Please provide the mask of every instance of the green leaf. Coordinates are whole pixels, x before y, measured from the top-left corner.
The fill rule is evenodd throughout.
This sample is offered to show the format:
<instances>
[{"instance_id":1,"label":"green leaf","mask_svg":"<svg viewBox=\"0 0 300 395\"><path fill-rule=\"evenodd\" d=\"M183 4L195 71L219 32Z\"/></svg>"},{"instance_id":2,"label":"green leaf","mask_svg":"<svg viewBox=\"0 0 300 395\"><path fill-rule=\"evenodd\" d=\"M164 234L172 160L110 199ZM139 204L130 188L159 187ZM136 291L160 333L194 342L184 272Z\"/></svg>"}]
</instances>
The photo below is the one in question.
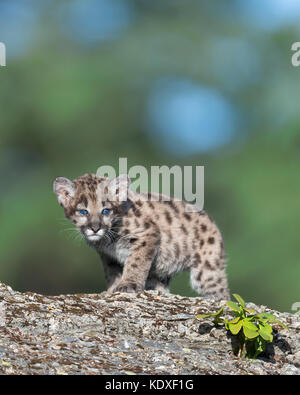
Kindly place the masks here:
<instances>
[{"instance_id":1,"label":"green leaf","mask_svg":"<svg viewBox=\"0 0 300 395\"><path fill-rule=\"evenodd\" d=\"M240 316L239 316L234 319L230 321L227 322L233 324L234 324L238 322L240 320Z\"/></svg>"},{"instance_id":2,"label":"green leaf","mask_svg":"<svg viewBox=\"0 0 300 395\"><path fill-rule=\"evenodd\" d=\"M242 326L242 320L238 321L239 322L232 324L234 323L228 323L228 327L230 331L233 335L237 335L240 330Z\"/></svg>"},{"instance_id":3,"label":"green leaf","mask_svg":"<svg viewBox=\"0 0 300 395\"><path fill-rule=\"evenodd\" d=\"M276 318L273 314L267 313L260 313L255 315L257 316L255 317L266 319L270 322L274 321Z\"/></svg>"},{"instance_id":4,"label":"green leaf","mask_svg":"<svg viewBox=\"0 0 300 395\"><path fill-rule=\"evenodd\" d=\"M245 312L246 311L251 314L256 314L256 311L253 309L249 308L245 308Z\"/></svg>"},{"instance_id":5,"label":"green leaf","mask_svg":"<svg viewBox=\"0 0 300 395\"><path fill-rule=\"evenodd\" d=\"M240 312L240 308L239 307L235 302L229 301L227 302L226 303L226 304L229 308L233 310L233 311Z\"/></svg>"},{"instance_id":6,"label":"green leaf","mask_svg":"<svg viewBox=\"0 0 300 395\"><path fill-rule=\"evenodd\" d=\"M217 324L224 323L224 319L223 318L215 317L213 321L214 324Z\"/></svg>"},{"instance_id":7,"label":"green leaf","mask_svg":"<svg viewBox=\"0 0 300 395\"><path fill-rule=\"evenodd\" d=\"M272 334L273 330L272 326L266 323L263 324L259 323L259 332L261 337L265 340L271 342L273 341L273 336Z\"/></svg>"},{"instance_id":8,"label":"green leaf","mask_svg":"<svg viewBox=\"0 0 300 395\"><path fill-rule=\"evenodd\" d=\"M225 318L225 327L228 331L229 329L229 325L228 327L229 323L228 325L228 320L229 319Z\"/></svg>"},{"instance_id":9,"label":"green leaf","mask_svg":"<svg viewBox=\"0 0 300 395\"><path fill-rule=\"evenodd\" d=\"M278 321L277 317L272 314L268 313L259 313L254 317L264 321L265 322L273 323L278 325L285 329L288 329L288 327L283 323L279 320Z\"/></svg>"},{"instance_id":10,"label":"green leaf","mask_svg":"<svg viewBox=\"0 0 300 395\"><path fill-rule=\"evenodd\" d=\"M223 305L215 314L216 317L218 317L223 313L224 307Z\"/></svg>"},{"instance_id":11,"label":"green leaf","mask_svg":"<svg viewBox=\"0 0 300 395\"><path fill-rule=\"evenodd\" d=\"M267 330L266 329L266 328L260 325L259 332L260 336L265 340L269 342L272 342L273 340L273 335Z\"/></svg>"},{"instance_id":12,"label":"green leaf","mask_svg":"<svg viewBox=\"0 0 300 395\"><path fill-rule=\"evenodd\" d=\"M223 306L215 313L210 313L200 314L196 315L197 320L198 319L209 318L215 317L217 320L223 312L224 308L224 306Z\"/></svg>"},{"instance_id":13,"label":"green leaf","mask_svg":"<svg viewBox=\"0 0 300 395\"><path fill-rule=\"evenodd\" d=\"M289 329L286 325L279 320L277 320L277 319L273 321L273 323L278 325L285 329Z\"/></svg>"},{"instance_id":14,"label":"green leaf","mask_svg":"<svg viewBox=\"0 0 300 395\"><path fill-rule=\"evenodd\" d=\"M216 315L213 313L208 313L204 314L200 314L196 315L196 319L201 319L214 317Z\"/></svg>"},{"instance_id":15,"label":"green leaf","mask_svg":"<svg viewBox=\"0 0 300 395\"><path fill-rule=\"evenodd\" d=\"M259 332L257 331L253 331L248 328L244 326L243 327L243 331L246 338L251 339L255 338L255 337L259 336Z\"/></svg>"},{"instance_id":16,"label":"green leaf","mask_svg":"<svg viewBox=\"0 0 300 395\"><path fill-rule=\"evenodd\" d=\"M273 331L273 330L272 326L266 323L262 324L259 324L259 328L263 327L265 331L271 334Z\"/></svg>"},{"instance_id":17,"label":"green leaf","mask_svg":"<svg viewBox=\"0 0 300 395\"><path fill-rule=\"evenodd\" d=\"M255 341L254 345L255 351L253 357L254 358L255 358L264 351L265 351L266 347L266 343L263 338L260 337L260 336L255 339Z\"/></svg>"},{"instance_id":18,"label":"green leaf","mask_svg":"<svg viewBox=\"0 0 300 395\"><path fill-rule=\"evenodd\" d=\"M258 328L251 322L247 319L244 319L242 322L244 335L248 338L251 339L255 338L255 337L259 336Z\"/></svg>"},{"instance_id":19,"label":"green leaf","mask_svg":"<svg viewBox=\"0 0 300 395\"><path fill-rule=\"evenodd\" d=\"M244 309L245 306L245 302L240 295L236 294L233 294L233 296L240 304Z\"/></svg>"},{"instance_id":20,"label":"green leaf","mask_svg":"<svg viewBox=\"0 0 300 395\"><path fill-rule=\"evenodd\" d=\"M246 318L243 321L243 326L245 326L252 330L258 330L258 328L253 322L252 323L250 319Z\"/></svg>"}]
</instances>

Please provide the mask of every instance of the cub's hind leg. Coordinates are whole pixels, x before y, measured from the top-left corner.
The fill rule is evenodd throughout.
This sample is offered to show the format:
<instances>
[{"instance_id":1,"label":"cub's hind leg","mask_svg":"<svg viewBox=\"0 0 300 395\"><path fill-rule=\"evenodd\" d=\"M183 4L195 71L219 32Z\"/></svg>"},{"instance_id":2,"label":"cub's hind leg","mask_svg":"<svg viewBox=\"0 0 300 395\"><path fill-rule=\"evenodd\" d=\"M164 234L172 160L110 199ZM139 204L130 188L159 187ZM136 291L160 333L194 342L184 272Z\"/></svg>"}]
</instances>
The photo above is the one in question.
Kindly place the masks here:
<instances>
[{"instance_id":1,"label":"cub's hind leg","mask_svg":"<svg viewBox=\"0 0 300 395\"><path fill-rule=\"evenodd\" d=\"M153 276L149 276L148 280L147 278L145 289L148 290L155 290L160 291L165 293L169 293L169 289L170 277L169 277L162 279L157 278L159 277Z\"/></svg>"}]
</instances>

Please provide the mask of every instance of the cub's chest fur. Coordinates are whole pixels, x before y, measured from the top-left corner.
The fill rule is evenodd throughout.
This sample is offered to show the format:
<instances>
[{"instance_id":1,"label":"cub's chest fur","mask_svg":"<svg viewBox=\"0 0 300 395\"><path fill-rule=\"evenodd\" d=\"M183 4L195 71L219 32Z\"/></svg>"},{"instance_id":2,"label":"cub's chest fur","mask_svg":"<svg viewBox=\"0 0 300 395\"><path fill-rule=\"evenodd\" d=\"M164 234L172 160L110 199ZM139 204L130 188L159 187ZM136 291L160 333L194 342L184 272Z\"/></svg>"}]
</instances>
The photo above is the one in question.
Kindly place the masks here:
<instances>
[{"instance_id":1,"label":"cub's chest fur","mask_svg":"<svg viewBox=\"0 0 300 395\"><path fill-rule=\"evenodd\" d=\"M99 254L103 263L109 291L114 292L118 291L123 292L135 291L145 289L153 289L168 290L170 280L175 273L184 270L190 270L191 284L196 291L205 295L220 298L228 298L229 294L225 266L225 256L222 236L216 225L204 211L196 212L191 205L161 195L137 193L129 190L130 180L127 175L122 175L112 180L91 174L87 174L72 181L62 177L55 180L54 189L59 202L64 208L66 217L72 221L87 241Z\"/></svg>"},{"instance_id":2,"label":"cub's chest fur","mask_svg":"<svg viewBox=\"0 0 300 395\"><path fill-rule=\"evenodd\" d=\"M99 253L101 253L105 254L109 257L117 262L123 267L130 254L130 246L128 241L125 241L121 239L121 240L115 242L108 245L104 245L103 247L98 248Z\"/></svg>"}]
</instances>

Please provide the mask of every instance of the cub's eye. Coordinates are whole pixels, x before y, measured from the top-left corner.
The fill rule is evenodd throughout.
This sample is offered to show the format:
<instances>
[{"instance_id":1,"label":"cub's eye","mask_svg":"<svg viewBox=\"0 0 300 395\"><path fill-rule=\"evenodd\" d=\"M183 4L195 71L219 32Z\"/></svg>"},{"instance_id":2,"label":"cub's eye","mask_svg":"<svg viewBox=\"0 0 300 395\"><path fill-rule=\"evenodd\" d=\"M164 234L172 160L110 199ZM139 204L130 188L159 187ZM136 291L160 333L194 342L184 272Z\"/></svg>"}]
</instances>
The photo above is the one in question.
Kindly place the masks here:
<instances>
[{"instance_id":1,"label":"cub's eye","mask_svg":"<svg viewBox=\"0 0 300 395\"><path fill-rule=\"evenodd\" d=\"M88 213L88 211L83 209L78 211L80 212L79 213L82 215L87 215Z\"/></svg>"},{"instance_id":2,"label":"cub's eye","mask_svg":"<svg viewBox=\"0 0 300 395\"><path fill-rule=\"evenodd\" d=\"M102 212L103 215L108 215L109 214L111 210L106 208L107 209L103 209Z\"/></svg>"}]
</instances>

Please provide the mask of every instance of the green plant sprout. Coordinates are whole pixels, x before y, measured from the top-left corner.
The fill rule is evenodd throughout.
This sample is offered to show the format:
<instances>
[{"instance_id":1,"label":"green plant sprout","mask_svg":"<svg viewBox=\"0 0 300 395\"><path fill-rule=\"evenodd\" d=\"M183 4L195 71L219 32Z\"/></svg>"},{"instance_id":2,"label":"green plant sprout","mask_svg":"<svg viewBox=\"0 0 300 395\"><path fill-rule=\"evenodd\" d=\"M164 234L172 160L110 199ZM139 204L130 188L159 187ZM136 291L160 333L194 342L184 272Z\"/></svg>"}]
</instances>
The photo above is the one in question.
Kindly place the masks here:
<instances>
[{"instance_id":1,"label":"green plant sprout","mask_svg":"<svg viewBox=\"0 0 300 395\"><path fill-rule=\"evenodd\" d=\"M241 358L245 356L247 358L255 358L266 349L266 344L273 342L273 328L271 324L279 326L286 329L289 329L271 313L258 313L254 310L246 307L246 304L242 297L237 294L232 294L238 303L231 301L227 301L225 305L220 308L216 313L209 313L196 315L196 319L213 318L214 325L221 324L225 324L225 328L233 335L238 337L239 343L239 347L238 356ZM226 305L231 309L235 319L230 320L222 317L224 308Z\"/></svg>"}]
</instances>

